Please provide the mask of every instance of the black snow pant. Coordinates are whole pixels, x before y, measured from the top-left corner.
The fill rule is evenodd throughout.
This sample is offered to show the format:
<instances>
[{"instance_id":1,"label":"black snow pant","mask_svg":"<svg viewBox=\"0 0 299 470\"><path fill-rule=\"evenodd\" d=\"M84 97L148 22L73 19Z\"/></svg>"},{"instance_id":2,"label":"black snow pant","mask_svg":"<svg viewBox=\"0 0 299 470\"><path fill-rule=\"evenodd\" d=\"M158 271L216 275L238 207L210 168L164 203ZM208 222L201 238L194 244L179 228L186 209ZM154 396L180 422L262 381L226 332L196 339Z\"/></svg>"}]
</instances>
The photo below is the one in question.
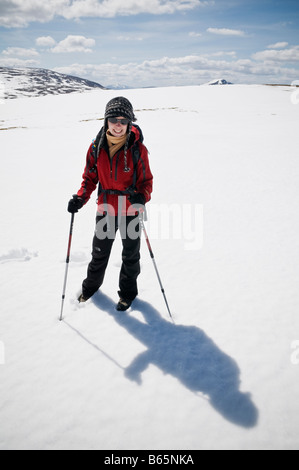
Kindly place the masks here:
<instances>
[{"instance_id":1,"label":"black snow pant","mask_svg":"<svg viewBox=\"0 0 299 470\"><path fill-rule=\"evenodd\" d=\"M96 228L92 248L92 259L88 267L87 276L82 285L82 294L87 299L91 297L101 286L104 280L105 273L117 231L120 230L123 248L122 253L122 265L119 278L119 297L132 302L138 294L137 283L137 278L140 273L140 226L138 216L130 216L114 217L108 216L98 216L96 219Z\"/></svg>"}]
</instances>

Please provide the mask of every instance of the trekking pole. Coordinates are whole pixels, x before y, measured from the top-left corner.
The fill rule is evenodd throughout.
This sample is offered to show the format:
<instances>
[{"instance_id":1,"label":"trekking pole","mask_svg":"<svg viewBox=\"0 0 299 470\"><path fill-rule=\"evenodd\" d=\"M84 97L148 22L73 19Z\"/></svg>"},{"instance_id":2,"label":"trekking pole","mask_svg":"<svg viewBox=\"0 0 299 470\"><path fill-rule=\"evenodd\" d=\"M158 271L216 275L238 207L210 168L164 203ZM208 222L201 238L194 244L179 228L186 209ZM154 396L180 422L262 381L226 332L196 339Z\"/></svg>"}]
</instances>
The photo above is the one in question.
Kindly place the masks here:
<instances>
[{"instance_id":1,"label":"trekking pole","mask_svg":"<svg viewBox=\"0 0 299 470\"><path fill-rule=\"evenodd\" d=\"M68 245L66 261L66 265L64 282L62 298L61 311L59 320L62 321L62 318L64 303L66 288L68 272L69 263L70 259L70 254L72 238L73 231L74 219L75 214L73 213L72 212L71 219L70 228Z\"/></svg>"},{"instance_id":2,"label":"trekking pole","mask_svg":"<svg viewBox=\"0 0 299 470\"><path fill-rule=\"evenodd\" d=\"M154 256L148 236L144 223L144 221L141 213L139 210L139 219L142 230L143 230L147 245L149 250L150 256L152 259L153 263L158 279L161 289L166 305L169 315L173 323L175 323L174 322L168 303L166 296L158 270L155 260Z\"/></svg>"}]
</instances>

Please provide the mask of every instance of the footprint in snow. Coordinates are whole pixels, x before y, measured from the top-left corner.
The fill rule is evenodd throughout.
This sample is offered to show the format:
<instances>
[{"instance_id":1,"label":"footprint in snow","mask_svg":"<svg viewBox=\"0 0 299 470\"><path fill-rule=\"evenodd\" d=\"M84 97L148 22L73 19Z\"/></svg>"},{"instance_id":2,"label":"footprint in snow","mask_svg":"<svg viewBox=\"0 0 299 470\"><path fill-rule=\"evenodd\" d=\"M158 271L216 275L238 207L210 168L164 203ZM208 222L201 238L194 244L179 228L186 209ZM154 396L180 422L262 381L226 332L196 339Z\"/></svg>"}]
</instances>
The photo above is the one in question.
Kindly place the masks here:
<instances>
[{"instance_id":1,"label":"footprint in snow","mask_svg":"<svg viewBox=\"0 0 299 470\"><path fill-rule=\"evenodd\" d=\"M79 303L78 300L78 298L81 293L82 292L78 292L77 294L71 297L69 301L72 309L74 311L80 310L85 308L87 303L88 305L90 302L90 300L86 302Z\"/></svg>"},{"instance_id":2,"label":"footprint in snow","mask_svg":"<svg viewBox=\"0 0 299 470\"><path fill-rule=\"evenodd\" d=\"M27 248L23 248L21 249L14 249L10 250L7 254L0 255L0 262L1 264L9 262L18 261L16 262L25 261L29 261L33 258L38 256L38 252L29 252Z\"/></svg>"}]
</instances>

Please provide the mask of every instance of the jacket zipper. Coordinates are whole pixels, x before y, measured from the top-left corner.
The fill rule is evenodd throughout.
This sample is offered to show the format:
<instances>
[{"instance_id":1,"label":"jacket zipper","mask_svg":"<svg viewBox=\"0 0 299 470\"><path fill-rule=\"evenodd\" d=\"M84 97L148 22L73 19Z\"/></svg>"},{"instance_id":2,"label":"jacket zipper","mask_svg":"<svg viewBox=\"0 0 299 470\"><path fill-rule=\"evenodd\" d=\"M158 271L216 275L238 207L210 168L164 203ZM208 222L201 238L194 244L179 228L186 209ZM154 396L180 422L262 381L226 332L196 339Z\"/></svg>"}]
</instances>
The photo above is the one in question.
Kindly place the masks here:
<instances>
[{"instance_id":1,"label":"jacket zipper","mask_svg":"<svg viewBox=\"0 0 299 470\"><path fill-rule=\"evenodd\" d=\"M117 181L118 166L120 154L120 151L111 159L109 155L108 156L110 163L110 179L113 179L113 162L114 158L116 160L115 167L115 181Z\"/></svg>"},{"instance_id":2,"label":"jacket zipper","mask_svg":"<svg viewBox=\"0 0 299 470\"><path fill-rule=\"evenodd\" d=\"M110 165L110 179L112 179L113 171L113 164L112 160L114 160L110 158L109 154L108 153L108 157Z\"/></svg>"},{"instance_id":3,"label":"jacket zipper","mask_svg":"<svg viewBox=\"0 0 299 470\"><path fill-rule=\"evenodd\" d=\"M121 151L119 151L118 153L117 151L116 157L115 172L115 181L117 181L118 167L119 162L120 154Z\"/></svg>"}]
</instances>

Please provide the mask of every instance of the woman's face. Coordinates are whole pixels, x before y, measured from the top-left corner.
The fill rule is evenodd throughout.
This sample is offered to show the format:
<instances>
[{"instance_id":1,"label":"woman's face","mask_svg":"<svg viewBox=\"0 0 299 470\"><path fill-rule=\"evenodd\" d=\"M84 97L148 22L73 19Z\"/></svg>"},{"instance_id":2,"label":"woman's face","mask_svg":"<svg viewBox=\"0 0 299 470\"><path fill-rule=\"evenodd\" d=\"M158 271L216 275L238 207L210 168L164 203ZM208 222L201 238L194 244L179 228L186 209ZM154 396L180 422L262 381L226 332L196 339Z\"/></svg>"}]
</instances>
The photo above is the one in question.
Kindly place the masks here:
<instances>
[{"instance_id":1,"label":"woman's face","mask_svg":"<svg viewBox=\"0 0 299 470\"><path fill-rule=\"evenodd\" d=\"M121 122L122 120L129 121L123 117L119 117L111 119L108 119L108 128L111 134L115 137L122 137L127 133L128 125L129 124L122 124ZM112 122L111 121L111 120L113 121L117 120L117 122L116 123Z\"/></svg>"}]
</instances>

